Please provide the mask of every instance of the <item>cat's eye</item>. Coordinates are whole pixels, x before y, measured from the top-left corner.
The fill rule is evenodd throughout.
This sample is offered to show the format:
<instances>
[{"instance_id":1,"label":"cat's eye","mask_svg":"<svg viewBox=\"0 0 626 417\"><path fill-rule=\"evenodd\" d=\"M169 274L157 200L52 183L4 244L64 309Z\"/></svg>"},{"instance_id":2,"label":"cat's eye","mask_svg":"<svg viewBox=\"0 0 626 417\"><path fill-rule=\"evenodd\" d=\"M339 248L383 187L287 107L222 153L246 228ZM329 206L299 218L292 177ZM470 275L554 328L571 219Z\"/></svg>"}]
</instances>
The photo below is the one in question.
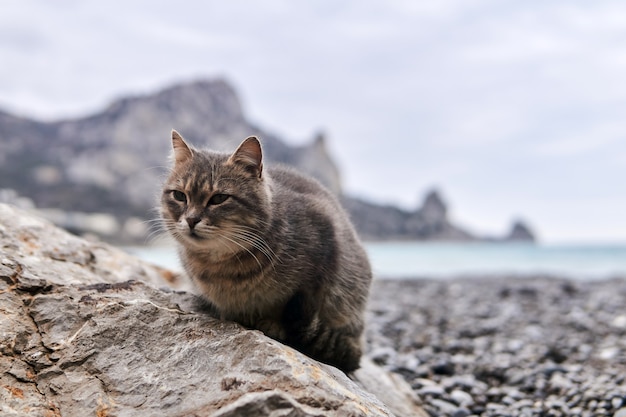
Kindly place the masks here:
<instances>
[{"instance_id":1,"label":"cat's eye","mask_svg":"<svg viewBox=\"0 0 626 417\"><path fill-rule=\"evenodd\" d=\"M186 197L185 193L182 192L177 190L173 190L175 191L172 191L172 195L175 200L182 202L186 202Z\"/></svg>"},{"instance_id":2,"label":"cat's eye","mask_svg":"<svg viewBox=\"0 0 626 417\"><path fill-rule=\"evenodd\" d=\"M226 194L214 194L209 200L208 204L211 205L218 205L224 203L230 196Z\"/></svg>"}]
</instances>

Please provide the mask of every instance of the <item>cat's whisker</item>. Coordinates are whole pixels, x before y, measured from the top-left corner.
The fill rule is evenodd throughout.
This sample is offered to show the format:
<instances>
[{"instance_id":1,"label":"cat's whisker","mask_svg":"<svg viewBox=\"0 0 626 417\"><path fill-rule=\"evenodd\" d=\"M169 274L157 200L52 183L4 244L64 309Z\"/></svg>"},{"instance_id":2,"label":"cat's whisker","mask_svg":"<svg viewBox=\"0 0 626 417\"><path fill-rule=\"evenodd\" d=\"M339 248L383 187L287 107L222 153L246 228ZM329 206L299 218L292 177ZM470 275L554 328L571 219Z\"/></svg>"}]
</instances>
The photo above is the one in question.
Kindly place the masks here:
<instances>
[{"instance_id":1,"label":"cat's whisker","mask_svg":"<svg viewBox=\"0 0 626 417\"><path fill-rule=\"evenodd\" d=\"M166 235L167 231L166 229L158 229L151 232L146 236L145 241L148 245L149 244L156 242L160 236Z\"/></svg>"},{"instance_id":2,"label":"cat's whisker","mask_svg":"<svg viewBox=\"0 0 626 417\"><path fill-rule=\"evenodd\" d=\"M257 229L251 227L240 225L235 225L229 227L229 228L245 235L257 241L271 252L273 256L277 257L276 254L268 244L261 234Z\"/></svg>"},{"instance_id":3,"label":"cat's whisker","mask_svg":"<svg viewBox=\"0 0 626 417\"><path fill-rule=\"evenodd\" d=\"M247 226L239 225L233 225L228 227L228 230L232 230L236 233L249 239L256 244L257 248L261 249L262 248L270 254L274 258L278 259L278 257L266 241L258 230Z\"/></svg>"},{"instance_id":4,"label":"cat's whisker","mask_svg":"<svg viewBox=\"0 0 626 417\"><path fill-rule=\"evenodd\" d=\"M264 255L268 259L274 270L275 270L275 261L274 257L271 252L269 252L262 246L253 240L244 236L236 234L232 234L231 237L240 241L248 244L256 249Z\"/></svg>"},{"instance_id":5,"label":"cat's whisker","mask_svg":"<svg viewBox=\"0 0 626 417\"><path fill-rule=\"evenodd\" d=\"M226 242L223 243L226 248L231 251L233 255L237 260L243 269L243 263L240 258L236 249L237 248L233 248L229 245L228 240L224 239L224 237L218 234L217 237L221 239Z\"/></svg>"},{"instance_id":6,"label":"cat's whisker","mask_svg":"<svg viewBox=\"0 0 626 417\"><path fill-rule=\"evenodd\" d=\"M235 229L252 235L260 240L264 241L263 237L262 239L262 234L260 230L256 228L244 225L232 225L228 227L234 229Z\"/></svg>"},{"instance_id":7,"label":"cat's whisker","mask_svg":"<svg viewBox=\"0 0 626 417\"><path fill-rule=\"evenodd\" d=\"M165 221L167 221L166 220L159 218L153 218L155 219L150 219L144 220L140 223L148 224L161 223Z\"/></svg>"},{"instance_id":8,"label":"cat's whisker","mask_svg":"<svg viewBox=\"0 0 626 417\"><path fill-rule=\"evenodd\" d=\"M152 166L144 168L141 170L139 171L142 172L156 170L165 171L169 168L168 167L164 165L154 165L156 166Z\"/></svg>"},{"instance_id":9,"label":"cat's whisker","mask_svg":"<svg viewBox=\"0 0 626 417\"><path fill-rule=\"evenodd\" d=\"M173 233L176 229L176 222L172 220L163 218L161 219L150 219L141 223L148 225L148 232L144 240L148 244L155 242L160 236L169 233L167 232ZM180 232L177 236L181 236Z\"/></svg>"},{"instance_id":10,"label":"cat's whisker","mask_svg":"<svg viewBox=\"0 0 626 417\"><path fill-rule=\"evenodd\" d=\"M257 235L247 231L241 231L235 230L235 234L233 235L245 242L250 244L266 256L273 266L275 262L282 263L280 259L264 239Z\"/></svg>"},{"instance_id":11,"label":"cat's whisker","mask_svg":"<svg viewBox=\"0 0 626 417\"><path fill-rule=\"evenodd\" d=\"M272 258L261 248L253 241L243 236L235 234L230 234L229 237L237 241L242 244L250 246L258 250L266 257L267 257L270 262L272 262Z\"/></svg>"},{"instance_id":12,"label":"cat's whisker","mask_svg":"<svg viewBox=\"0 0 626 417\"><path fill-rule=\"evenodd\" d=\"M152 238L156 238L158 235L166 233L169 229L164 225L155 223L150 226L148 230L148 233L145 238L146 242L150 243L152 242Z\"/></svg>"},{"instance_id":13,"label":"cat's whisker","mask_svg":"<svg viewBox=\"0 0 626 417\"><path fill-rule=\"evenodd\" d=\"M249 253L255 260L259 266L260 270L261 269L263 268L261 263L255 255L247 248L243 245L223 234L220 234L221 237L237 245Z\"/></svg>"}]
</instances>

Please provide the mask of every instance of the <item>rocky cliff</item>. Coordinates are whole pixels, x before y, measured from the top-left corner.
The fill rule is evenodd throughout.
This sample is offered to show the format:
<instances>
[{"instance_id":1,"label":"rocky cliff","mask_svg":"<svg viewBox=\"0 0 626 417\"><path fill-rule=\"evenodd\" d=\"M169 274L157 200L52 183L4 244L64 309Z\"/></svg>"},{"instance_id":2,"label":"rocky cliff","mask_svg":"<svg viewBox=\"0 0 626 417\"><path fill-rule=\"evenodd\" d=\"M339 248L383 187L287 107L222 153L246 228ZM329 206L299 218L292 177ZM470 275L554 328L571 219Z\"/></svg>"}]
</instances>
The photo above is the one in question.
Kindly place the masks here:
<instances>
[{"instance_id":1,"label":"rocky cliff","mask_svg":"<svg viewBox=\"0 0 626 417\"><path fill-rule=\"evenodd\" d=\"M144 243L147 230L144 221L151 215L170 150L169 132L174 127L195 145L220 150L233 150L247 135L256 135L262 138L267 161L289 164L315 177L337 194L342 194L339 170L328 152L324 135L319 133L309 144L298 147L291 146L247 120L237 95L231 86L222 79L180 84L149 95L122 98L101 112L84 118L46 123L18 117L0 111L0 195L0 201L13 203L10 193L1 193L2 189L16 190L15 198L30 197L46 217L69 230L79 233L92 232L108 240ZM345 197L343 201L363 237L375 239L431 239L464 240L477 238L450 223L446 215L446 207L435 192L427 197L423 207L413 212ZM523 236L516 231L514 238Z\"/></svg>"},{"instance_id":2,"label":"rocky cliff","mask_svg":"<svg viewBox=\"0 0 626 417\"><path fill-rule=\"evenodd\" d=\"M170 272L145 263L104 244L87 242L11 206L0 204L0 415L9 417L88 416L212 416L217 417L262 416L426 416L406 384L399 378L386 373L366 359L352 379L336 369L319 363L255 331L247 330L234 323L220 321L210 316L195 295L179 290L189 284Z\"/></svg>"},{"instance_id":3,"label":"rocky cliff","mask_svg":"<svg viewBox=\"0 0 626 417\"><path fill-rule=\"evenodd\" d=\"M259 135L262 139L268 161L288 163L317 178L336 193L340 192L338 170L326 150L324 140L316 137L309 146L292 147L246 120L239 99L230 85L220 80L194 82L175 86L150 95L123 98L113 103L101 113L79 119L45 123L0 113L0 188L11 188L34 200L38 207L52 207L74 212L107 212L123 218L133 215L142 216L152 208L171 147L169 133L174 127L194 144L218 150L232 150L248 135Z\"/></svg>"},{"instance_id":4,"label":"rocky cliff","mask_svg":"<svg viewBox=\"0 0 626 417\"><path fill-rule=\"evenodd\" d=\"M395 207L377 205L357 199L345 197L342 201L350 213L355 226L364 239L379 239L416 240L435 240L466 241L479 239L451 223L447 215L447 208L437 191L432 191L427 194L422 206L412 211L404 210Z\"/></svg>"}]
</instances>

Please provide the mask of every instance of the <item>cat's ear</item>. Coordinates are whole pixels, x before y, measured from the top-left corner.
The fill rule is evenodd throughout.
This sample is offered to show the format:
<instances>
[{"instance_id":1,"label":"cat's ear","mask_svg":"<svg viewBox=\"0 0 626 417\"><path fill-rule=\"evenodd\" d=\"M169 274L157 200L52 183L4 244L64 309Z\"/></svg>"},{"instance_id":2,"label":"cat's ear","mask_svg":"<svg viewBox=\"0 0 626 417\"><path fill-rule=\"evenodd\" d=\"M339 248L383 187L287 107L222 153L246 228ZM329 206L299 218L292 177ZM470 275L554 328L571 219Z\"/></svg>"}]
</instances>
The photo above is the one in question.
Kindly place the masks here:
<instances>
[{"instance_id":1,"label":"cat's ear","mask_svg":"<svg viewBox=\"0 0 626 417\"><path fill-rule=\"evenodd\" d=\"M193 153L190 147L186 143L180 134L176 130L172 130L172 139L173 153L173 157L175 164L179 164L184 162L191 158Z\"/></svg>"},{"instance_id":2,"label":"cat's ear","mask_svg":"<svg viewBox=\"0 0 626 417\"><path fill-rule=\"evenodd\" d=\"M243 164L260 178L262 173L263 166L262 161L262 149L259 140L254 136L250 136L242 142L234 153L230 156L229 161L233 163L238 163Z\"/></svg>"}]
</instances>

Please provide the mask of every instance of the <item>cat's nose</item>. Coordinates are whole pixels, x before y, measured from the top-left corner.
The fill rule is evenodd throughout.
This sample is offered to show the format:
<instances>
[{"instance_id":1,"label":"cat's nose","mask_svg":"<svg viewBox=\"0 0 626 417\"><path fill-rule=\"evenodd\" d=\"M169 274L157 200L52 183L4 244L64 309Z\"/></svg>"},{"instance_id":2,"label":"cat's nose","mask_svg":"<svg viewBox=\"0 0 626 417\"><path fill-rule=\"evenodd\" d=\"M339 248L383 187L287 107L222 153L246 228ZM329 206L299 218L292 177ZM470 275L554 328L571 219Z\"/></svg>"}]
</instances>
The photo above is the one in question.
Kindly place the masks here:
<instances>
[{"instance_id":1,"label":"cat's nose","mask_svg":"<svg viewBox=\"0 0 626 417\"><path fill-rule=\"evenodd\" d=\"M189 226L190 230L193 230L197 224L201 221L201 218L198 216L190 216L185 218Z\"/></svg>"}]
</instances>

